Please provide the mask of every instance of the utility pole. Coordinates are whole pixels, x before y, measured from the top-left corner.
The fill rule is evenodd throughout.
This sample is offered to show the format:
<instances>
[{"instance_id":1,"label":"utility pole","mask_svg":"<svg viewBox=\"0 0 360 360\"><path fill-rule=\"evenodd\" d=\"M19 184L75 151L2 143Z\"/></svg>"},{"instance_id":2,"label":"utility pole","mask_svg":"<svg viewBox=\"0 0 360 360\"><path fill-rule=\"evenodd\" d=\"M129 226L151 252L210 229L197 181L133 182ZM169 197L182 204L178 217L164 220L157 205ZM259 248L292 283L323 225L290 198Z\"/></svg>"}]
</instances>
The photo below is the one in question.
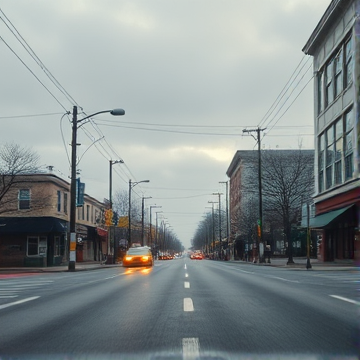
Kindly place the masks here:
<instances>
[{"instance_id":1,"label":"utility pole","mask_svg":"<svg viewBox=\"0 0 360 360\"><path fill-rule=\"evenodd\" d=\"M259 262L264 262L264 254L263 231L263 221L262 198L262 186L261 163L261 142L260 133L266 129L264 128L262 129L258 127L257 129L253 129L249 130L245 129L244 128L243 133L250 133L256 132L258 137L254 140L256 140L258 144L258 172L259 194L259 205L258 236L258 245L257 250L259 257Z\"/></svg>"},{"instance_id":2,"label":"utility pole","mask_svg":"<svg viewBox=\"0 0 360 360\"><path fill-rule=\"evenodd\" d=\"M213 195L218 195L219 211L219 240L220 244L219 255L220 261L222 258L222 240L221 223L221 197L222 193L213 193Z\"/></svg>"},{"instance_id":3,"label":"utility pole","mask_svg":"<svg viewBox=\"0 0 360 360\"><path fill-rule=\"evenodd\" d=\"M227 233L226 248L226 252L230 257L229 242L229 232L230 234L229 225L229 214L228 197L228 181L223 181L225 182L220 182L218 183L226 184L226 229ZM229 260L231 259L226 259Z\"/></svg>"}]
</instances>

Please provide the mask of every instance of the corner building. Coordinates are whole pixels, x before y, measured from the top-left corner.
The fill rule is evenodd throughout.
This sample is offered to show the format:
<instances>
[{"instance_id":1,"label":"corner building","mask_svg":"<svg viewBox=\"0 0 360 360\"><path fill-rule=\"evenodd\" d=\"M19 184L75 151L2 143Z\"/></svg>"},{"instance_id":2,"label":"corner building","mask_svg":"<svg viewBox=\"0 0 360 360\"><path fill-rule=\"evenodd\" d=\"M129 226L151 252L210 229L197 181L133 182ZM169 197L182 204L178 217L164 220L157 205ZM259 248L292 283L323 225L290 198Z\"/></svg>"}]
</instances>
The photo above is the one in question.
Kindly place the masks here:
<instances>
[{"instance_id":1,"label":"corner building","mask_svg":"<svg viewBox=\"0 0 360 360\"><path fill-rule=\"evenodd\" d=\"M317 229L320 249L319 254L321 261L332 261L359 258L360 248L359 228L360 216L359 142L360 138L359 112L360 102L360 0L332 0L304 47L302 52L313 57L314 80L314 120L315 142L315 193L313 198L315 206L315 216L310 222L311 228Z\"/></svg>"}]
</instances>

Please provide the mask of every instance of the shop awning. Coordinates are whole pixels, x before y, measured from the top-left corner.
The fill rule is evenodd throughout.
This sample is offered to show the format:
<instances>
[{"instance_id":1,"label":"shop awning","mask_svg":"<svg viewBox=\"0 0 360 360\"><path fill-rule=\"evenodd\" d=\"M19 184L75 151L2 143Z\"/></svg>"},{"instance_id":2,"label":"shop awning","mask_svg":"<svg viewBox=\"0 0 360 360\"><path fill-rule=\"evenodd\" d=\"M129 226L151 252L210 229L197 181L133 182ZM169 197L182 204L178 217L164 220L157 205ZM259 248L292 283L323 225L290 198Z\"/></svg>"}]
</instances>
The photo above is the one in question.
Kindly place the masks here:
<instances>
[{"instance_id":1,"label":"shop awning","mask_svg":"<svg viewBox=\"0 0 360 360\"><path fill-rule=\"evenodd\" d=\"M352 207L354 205L351 205L346 207L332 211L328 212L329 213L321 214L319 215L314 218L311 218L310 221L309 227L312 228L322 228L328 225L338 217Z\"/></svg>"},{"instance_id":2,"label":"shop awning","mask_svg":"<svg viewBox=\"0 0 360 360\"><path fill-rule=\"evenodd\" d=\"M50 217L0 217L0 234L16 234L20 233L35 234L42 233L40 234L51 233L62 233L66 232L67 226L67 222L56 218Z\"/></svg>"}]
</instances>

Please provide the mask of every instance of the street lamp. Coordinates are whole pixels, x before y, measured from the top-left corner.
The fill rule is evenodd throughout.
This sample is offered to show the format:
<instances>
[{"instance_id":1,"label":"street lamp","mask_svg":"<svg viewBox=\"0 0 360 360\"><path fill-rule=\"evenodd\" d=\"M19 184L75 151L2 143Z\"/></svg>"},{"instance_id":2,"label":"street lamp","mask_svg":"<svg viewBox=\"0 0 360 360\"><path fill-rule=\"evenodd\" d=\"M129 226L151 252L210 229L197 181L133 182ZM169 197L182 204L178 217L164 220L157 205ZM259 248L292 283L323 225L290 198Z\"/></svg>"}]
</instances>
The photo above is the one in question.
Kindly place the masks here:
<instances>
[{"instance_id":1,"label":"street lamp","mask_svg":"<svg viewBox=\"0 0 360 360\"><path fill-rule=\"evenodd\" d=\"M217 195L218 196L219 210L219 237L220 245L220 249L219 256L221 261L222 257L222 241L221 224L221 197L222 193L213 193L213 195Z\"/></svg>"},{"instance_id":2,"label":"street lamp","mask_svg":"<svg viewBox=\"0 0 360 360\"><path fill-rule=\"evenodd\" d=\"M155 212L156 217L156 221L155 236L155 249L157 244L158 245L159 245L158 242L159 244L158 239L158 215L159 213L163 213L162 211L159 211Z\"/></svg>"},{"instance_id":3,"label":"street lamp","mask_svg":"<svg viewBox=\"0 0 360 360\"><path fill-rule=\"evenodd\" d=\"M114 164L121 163L121 164L125 162L122 160L109 160L109 206L109 207L112 212L112 204L113 206L112 199L112 167ZM115 237L114 235L113 250L114 248L113 264L116 264L117 253L117 249L116 244ZM109 230L109 246L110 246L113 233L112 230L112 225L110 225Z\"/></svg>"},{"instance_id":4,"label":"street lamp","mask_svg":"<svg viewBox=\"0 0 360 360\"><path fill-rule=\"evenodd\" d=\"M229 255L230 257L230 253L229 249L228 251L229 243L229 236L230 232L229 225L229 212L228 195L228 181L222 181L218 183L225 184L226 184L226 227L227 233L226 248L226 252L228 252L229 251Z\"/></svg>"},{"instance_id":5,"label":"street lamp","mask_svg":"<svg viewBox=\"0 0 360 360\"><path fill-rule=\"evenodd\" d=\"M150 206L150 244L152 244L152 209L155 208L160 208L163 206L159 206L153 205L154 206Z\"/></svg>"},{"instance_id":6,"label":"street lamp","mask_svg":"<svg viewBox=\"0 0 360 360\"><path fill-rule=\"evenodd\" d=\"M71 146L72 150L71 159L71 175L70 198L70 239L69 256L68 271L75 271L76 255L76 164L76 158L77 134L78 124L89 118L102 113L109 113L115 116L120 116L125 114L125 111L122 109L117 109L101 111L95 113L84 118L80 120L77 119L78 111L76 106L73 107L72 130L72 141Z\"/></svg>"},{"instance_id":7,"label":"street lamp","mask_svg":"<svg viewBox=\"0 0 360 360\"><path fill-rule=\"evenodd\" d=\"M142 197L142 225L141 242L142 246L144 246L144 200L147 199L151 199L151 197Z\"/></svg>"},{"instance_id":8,"label":"street lamp","mask_svg":"<svg viewBox=\"0 0 360 360\"><path fill-rule=\"evenodd\" d=\"M132 188L139 184L140 183L147 183L151 181L149 180L144 180L136 182L132 182L130 178L129 180L129 197L128 216L128 247L131 247L131 192Z\"/></svg>"},{"instance_id":9,"label":"street lamp","mask_svg":"<svg viewBox=\"0 0 360 360\"><path fill-rule=\"evenodd\" d=\"M212 247L212 251L214 251L215 245L215 223L214 208L214 204L218 203L219 202L209 201L207 202L212 204L211 208L212 206L212 242L213 246Z\"/></svg>"}]
</instances>

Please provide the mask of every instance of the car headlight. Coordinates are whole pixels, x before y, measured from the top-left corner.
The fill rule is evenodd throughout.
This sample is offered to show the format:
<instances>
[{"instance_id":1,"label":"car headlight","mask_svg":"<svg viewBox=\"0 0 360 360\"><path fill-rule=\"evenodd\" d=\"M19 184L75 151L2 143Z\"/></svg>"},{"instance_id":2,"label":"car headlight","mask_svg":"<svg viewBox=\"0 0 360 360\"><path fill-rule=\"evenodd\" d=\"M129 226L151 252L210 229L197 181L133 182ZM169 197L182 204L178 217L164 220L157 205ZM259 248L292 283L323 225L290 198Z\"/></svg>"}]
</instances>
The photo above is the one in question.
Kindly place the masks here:
<instances>
[{"instance_id":1,"label":"car headlight","mask_svg":"<svg viewBox=\"0 0 360 360\"><path fill-rule=\"evenodd\" d=\"M131 261L132 259L132 257L130 256L126 256L125 259L127 261Z\"/></svg>"},{"instance_id":2,"label":"car headlight","mask_svg":"<svg viewBox=\"0 0 360 360\"><path fill-rule=\"evenodd\" d=\"M142 261L148 261L149 260L149 256L143 256L142 259Z\"/></svg>"}]
</instances>

